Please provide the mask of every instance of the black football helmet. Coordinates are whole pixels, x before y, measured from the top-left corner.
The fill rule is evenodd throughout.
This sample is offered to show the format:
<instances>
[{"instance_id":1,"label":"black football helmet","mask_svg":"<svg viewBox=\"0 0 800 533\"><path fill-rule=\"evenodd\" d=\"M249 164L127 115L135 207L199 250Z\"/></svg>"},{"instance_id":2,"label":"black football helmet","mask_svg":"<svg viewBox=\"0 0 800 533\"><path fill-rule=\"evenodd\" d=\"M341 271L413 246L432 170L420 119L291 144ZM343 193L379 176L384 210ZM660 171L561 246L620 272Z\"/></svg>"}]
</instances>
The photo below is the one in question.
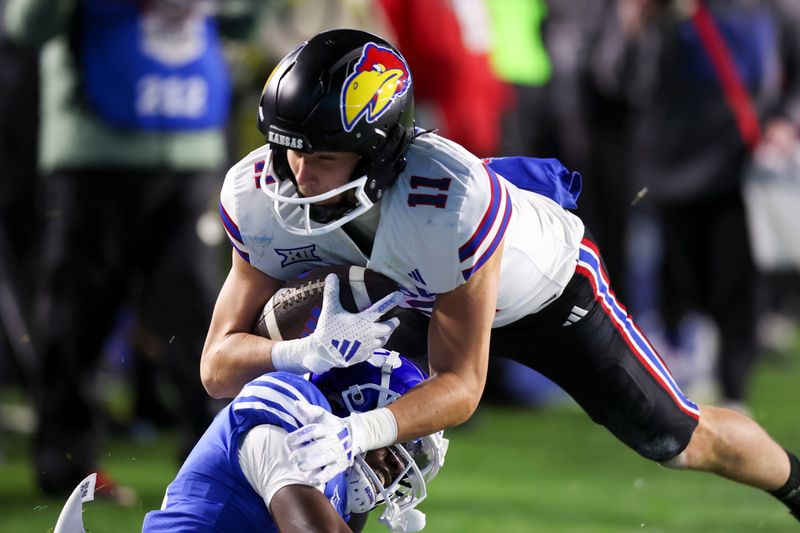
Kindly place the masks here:
<instances>
[{"instance_id":1,"label":"black football helmet","mask_svg":"<svg viewBox=\"0 0 800 533\"><path fill-rule=\"evenodd\" d=\"M288 54L275 68L266 81L259 104L258 126L271 148L271 164L265 165L261 189L271 198L279 223L288 230L303 235L326 233L361 214L379 200L405 166L404 155L414 133L412 76L405 60L396 48L378 36L360 30L338 29L320 33ZM295 178L288 164L287 153L289 149L304 152L330 151L337 152L355 152L361 156L348 184L323 195L302 199L297 192ZM343 200L330 207L312 204L345 192ZM293 187L284 186L288 179Z\"/></svg>"}]
</instances>

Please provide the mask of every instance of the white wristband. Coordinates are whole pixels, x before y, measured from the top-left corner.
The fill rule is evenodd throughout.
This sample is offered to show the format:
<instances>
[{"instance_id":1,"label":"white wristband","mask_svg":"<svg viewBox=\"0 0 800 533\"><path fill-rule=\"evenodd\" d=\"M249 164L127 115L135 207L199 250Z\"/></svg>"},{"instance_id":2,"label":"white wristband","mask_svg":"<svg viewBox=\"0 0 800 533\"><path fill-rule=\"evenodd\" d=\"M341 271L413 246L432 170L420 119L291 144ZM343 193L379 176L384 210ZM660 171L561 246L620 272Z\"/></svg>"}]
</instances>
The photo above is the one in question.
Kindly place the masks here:
<instances>
[{"instance_id":1,"label":"white wristband","mask_svg":"<svg viewBox=\"0 0 800 533\"><path fill-rule=\"evenodd\" d=\"M382 448L394 443L397 438L398 428L394 414L387 407L361 413L353 413L346 418L351 430L351 437L353 441L354 455L367 451Z\"/></svg>"},{"instance_id":2,"label":"white wristband","mask_svg":"<svg viewBox=\"0 0 800 533\"><path fill-rule=\"evenodd\" d=\"M302 358L299 356L303 349L298 346L300 339L292 339L294 340L277 341L272 345L271 354L271 362L275 370L284 371L296 374L303 374L309 371L302 363Z\"/></svg>"}]
</instances>

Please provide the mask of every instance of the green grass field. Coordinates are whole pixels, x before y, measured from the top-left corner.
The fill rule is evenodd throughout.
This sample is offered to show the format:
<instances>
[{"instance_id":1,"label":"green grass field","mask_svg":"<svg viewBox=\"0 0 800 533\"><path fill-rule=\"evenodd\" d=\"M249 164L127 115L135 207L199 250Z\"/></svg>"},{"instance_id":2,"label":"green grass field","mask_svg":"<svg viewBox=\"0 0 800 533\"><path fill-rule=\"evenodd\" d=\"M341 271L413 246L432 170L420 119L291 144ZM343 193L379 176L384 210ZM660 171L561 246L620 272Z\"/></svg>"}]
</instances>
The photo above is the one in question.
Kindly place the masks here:
<instances>
[{"instance_id":1,"label":"green grass field","mask_svg":"<svg viewBox=\"0 0 800 533\"><path fill-rule=\"evenodd\" d=\"M780 532L797 530L797 525L780 504L767 495L705 474L669 471L636 456L569 404L541 411L482 408L467 427L449 431L450 445L446 466L429 488L429 498L422 506L428 517L427 531L434 532L691 532ZM159 506L165 487L176 471L174 441L164 435L147 447L118 439L108 443L103 463L119 480L137 489L141 504L128 510L98 501L85 505L84 522L91 532L139 532L145 512ZM34 487L24 439L6 436L3 443L7 461L0 465L0 531L6 533L51 532L63 502L43 498ZM800 451L800 417L794 407L800 398L800 352L776 362L763 362L756 375L751 404L755 418L786 447ZM387 530L373 521L367 530L374 533Z\"/></svg>"}]
</instances>

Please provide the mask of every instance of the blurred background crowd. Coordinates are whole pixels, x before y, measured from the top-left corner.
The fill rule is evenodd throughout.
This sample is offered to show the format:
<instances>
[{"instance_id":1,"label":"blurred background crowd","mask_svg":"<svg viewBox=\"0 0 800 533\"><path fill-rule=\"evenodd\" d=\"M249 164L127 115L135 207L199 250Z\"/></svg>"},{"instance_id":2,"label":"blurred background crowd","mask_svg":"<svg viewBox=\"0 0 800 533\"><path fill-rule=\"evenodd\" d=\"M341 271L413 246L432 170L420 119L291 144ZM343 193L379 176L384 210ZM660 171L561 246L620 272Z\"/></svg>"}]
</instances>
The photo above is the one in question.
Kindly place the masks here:
<instances>
[{"instance_id":1,"label":"blurred background crowd","mask_svg":"<svg viewBox=\"0 0 800 533\"><path fill-rule=\"evenodd\" d=\"M189 451L218 408L199 384L199 359L214 299L229 265L230 251L217 217L218 192L228 166L264 142L254 124L261 88L275 63L301 41L327 28L356 27L381 35L402 50L414 75L417 124L457 141L478 156L522 155L557 158L584 177L578 211L601 246L614 287L692 399L747 410L749 378L760 357L778 357L795 336L800 315L800 235L793 228L794 199L800 192L800 1L782 0L4 0L0 42L0 457L8 432L30 433L36 481L44 494L63 495L96 466L102 437L112 433L145 440L164 428L179 428L181 456ZM540 409L564 396L542 377L507 360L492 362L485 400ZM103 471L101 485L114 486L113 478Z\"/></svg>"}]
</instances>

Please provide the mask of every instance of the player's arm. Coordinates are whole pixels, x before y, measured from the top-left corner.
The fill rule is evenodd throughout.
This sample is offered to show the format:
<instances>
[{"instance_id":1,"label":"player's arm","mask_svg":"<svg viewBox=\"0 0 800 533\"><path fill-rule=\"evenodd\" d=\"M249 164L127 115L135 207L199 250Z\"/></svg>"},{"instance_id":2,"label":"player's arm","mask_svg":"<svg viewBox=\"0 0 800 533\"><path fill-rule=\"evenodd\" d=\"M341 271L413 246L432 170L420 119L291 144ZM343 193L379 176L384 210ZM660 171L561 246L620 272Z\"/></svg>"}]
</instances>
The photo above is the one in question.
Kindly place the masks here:
<instances>
[{"instance_id":1,"label":"player's arm","mask_svg":"<svg viewBox=\"0 0 800 533\"><path fill-rule=\"evenodd\" d=\"M289 485L278 490L272 498L269 508L271 514L278 528L282 533L333 532L345 532L350 533L351 529L337 513L324 494L315 488L307 485Z\"/></svg>"},{"instance_id":2,"label":"player's arm","mask_svg":"<svg viewBox=\"0 0 800 533\"><path fill-rule=\"evenodd\" d=\"M484 388L487 374L490 334L495 316L502 242L491 258L461 286L448 293L437 296L429 331L429 361L432 376L388 406L363 413L355 412L343 419L319 408L301 414L303 427L288 436L286 442L291 451L290 460L311 479L321 482L329 480L352 464L352 455L429 434L466 421L476 409Z\"/></svg>"},{"instance_id":3,"label":"player's arm","mask_svg":"<svg viewBox=\"0 0 800 533\"><path fill-rule=\"evenodd\" d=\"M493 255L466 283L447 293L437 295L429 327L428 339L430 378L404 395L388 407L394 415L397 423L397 441L402 442L465 422L474 412L477 407L485 385L487 373L491 330L495 315L503 244L501 243Z\"/></svg>"},{"instance_id":4,"label":"player's arm","mask_svg":"<svg viewBox=\"0 0 800 533\"><path fill-rule=\"evenodd\" d=\"M216 302L201 359L200 372L203 384L209 394L215 398L233 397L241 390L242 386L265 372L274 370L271 358L271 349L275 342L251 333L257 316L269 298L282 286L283 282L267 275L249 264L234 250L231 269Z\"/></svg>"},{"instance_id":5,"label":"player's arm","mask_svg":"<svg viewBox=\"0 0 800 533\"><path fill-rule=\"evenodd\" d=\"M284 444L287 432L278 426L265 424L256 426L249 430L242 440L238 455L239 464L244 475L253 489L263 500L274 522L282 533L329 532L350 532L351 530L321 490L305 481L304 477L289 460L288 451Z\"/></svg>"},{"instance_id":6,"label":"player's arm","mask_svg":"<svg viewBox=\"0 0 800 533\"><path fill-rule=\"evenodd\" d=\"M376 322L382 314L396 305L400 292L391 293L360 313L349 313L340 305L338 277L334 275L327 276L321 310L314 332L303 338L272 341L250 334L259 312L267 300L284 284L251 266L234 252L232 269L218 297L201 362L201 377L207 391L214 397L227 397L236 395L243 385L266 371L282 370L298 374L309 372L320 373L334 367L343 367L365 360L374 350L383 346L399 322L396 318L383 322ZM338 350L336 338L346 330L357 349L347 357Z\"/></svg>"}]
</instances>

